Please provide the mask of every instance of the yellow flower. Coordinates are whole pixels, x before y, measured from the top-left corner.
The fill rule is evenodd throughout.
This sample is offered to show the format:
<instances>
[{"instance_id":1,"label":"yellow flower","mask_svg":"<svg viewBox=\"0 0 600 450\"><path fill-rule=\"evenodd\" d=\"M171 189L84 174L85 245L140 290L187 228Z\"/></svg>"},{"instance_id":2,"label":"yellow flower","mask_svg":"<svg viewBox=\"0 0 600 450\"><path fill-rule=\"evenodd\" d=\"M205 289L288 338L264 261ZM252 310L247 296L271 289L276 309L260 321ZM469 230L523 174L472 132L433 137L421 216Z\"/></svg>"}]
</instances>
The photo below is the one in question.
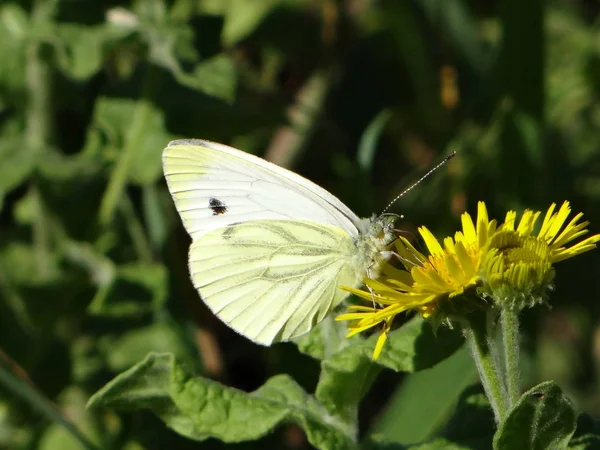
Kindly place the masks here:
<instances>
[{"instance_id":1,"label":"yellow flower","mask_svg":"<svg viewBox=\"0 0 600 450\"><path fill-rule=\"evenodd\" d=\"M549 208L539 231L535 233L534 228L541 213L526 210L515 228L517 214L513 210L507 213L503 224L498 227L495 220L489 220L485 203L479 202L476 226L467 212L462 215L462 231L457 232L454 237L447 237L440 243L426 227L418 228L428 250L427 256L420 253L402 236L395 242L395 252L406 270L397 269L388 263L383 268L383 275L377 280L365 279L366 291L345 286L340 287L367 301L370 306L358 305L350 306L348 312L335 320L351 320L349 337L383 323L383 328L375 348L373 358L379 357L396 314L410 310L417 310L425 318L434 319L438 322L469 313L475 309L491 307L493 303L483 300L490 297L497 305L521 308L543 301L554 274L553 264L595 248L600 235L594 235L570 247L566 245L587 233L588 222L578 223L583 214L578 214L563 228L570 211L569 203L565 201L556 214L554 204Z\"/></svg>"},{"instance_id":2,"label":"yellow flower","mask_svg":"<svg viewBox=\"0 0 600 450\"><path fill-rule=\"evenodd\" d=\"M399 270L387 263L383 269L383 275L378 281L370 279L365 280L367 291L344 286L340 287L373 304L369 306L349 306L349 312L336 318L336 320L352 320L348 337L382 323L383 329L375 348L373 358L376 359L380 354L395 316L400 313L409 310L418 310L426 319L434 316L441 307L452 306L447 300L456 297L477 285L479 281L478 273L483 251L496 230L496 220L489 220L485 204L479 202L476 226L468 212L462 215L462 231L455 234L454 238L448 237L441 244L426 227L418 228L430 255L426 256L417 251L407 240L401 237L396 241L395 250L399 259L407 270Z\"/></svg>"},{"instance_id":3,"label":"yellow flower","mask_svg":"<svg viewBox=\"0 0 600 450\"><path fill-rule=\"evenodd\" d=\"M541 213L525 210L517 227L515 228L517 214L513 211L508 212L504 221L490 241L490 249L486 254L480 274L483 281L482 294L491 296L502 306L520 309L545 301L547 293L554 276L553 264L593 249L600 239L600 235L593 235L571 246L566 245L587 233L588 222L579 222L583 215L579 213L564 227L566 221L571 212L569 202L565 201L555 214L556 203L551 205L538 232L533 231Z\"/></svg>"}]
</instances>

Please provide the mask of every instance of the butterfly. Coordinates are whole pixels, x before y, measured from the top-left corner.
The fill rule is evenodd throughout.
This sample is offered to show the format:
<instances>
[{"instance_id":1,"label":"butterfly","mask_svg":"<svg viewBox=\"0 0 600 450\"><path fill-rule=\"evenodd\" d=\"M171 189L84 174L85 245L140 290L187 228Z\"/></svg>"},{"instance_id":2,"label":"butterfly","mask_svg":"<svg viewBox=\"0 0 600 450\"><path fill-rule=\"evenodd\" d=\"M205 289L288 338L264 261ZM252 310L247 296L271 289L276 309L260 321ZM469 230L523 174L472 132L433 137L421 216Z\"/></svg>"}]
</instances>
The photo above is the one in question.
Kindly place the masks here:
<instances>
[{"instance_id":1,"label":"butterfly","mask_svg":"<svg viewBox=\"0 0 600 450\"><path fill-rule=\"evenodd\" d=\"M259 344L266 345L295 338L310 331L349 294L339 289L340 285L359 287L366 276L375 277L384 258L385 248L393 239L393 214L361 219L331 193L299 175L253 155L218 143L194 139L173 141L164 149L162 157L163 168L168 187L184 226L192 240L189 252L189 268L192 281L201 298L220 319L237 332Z\"/></svg>"}]
</instances>

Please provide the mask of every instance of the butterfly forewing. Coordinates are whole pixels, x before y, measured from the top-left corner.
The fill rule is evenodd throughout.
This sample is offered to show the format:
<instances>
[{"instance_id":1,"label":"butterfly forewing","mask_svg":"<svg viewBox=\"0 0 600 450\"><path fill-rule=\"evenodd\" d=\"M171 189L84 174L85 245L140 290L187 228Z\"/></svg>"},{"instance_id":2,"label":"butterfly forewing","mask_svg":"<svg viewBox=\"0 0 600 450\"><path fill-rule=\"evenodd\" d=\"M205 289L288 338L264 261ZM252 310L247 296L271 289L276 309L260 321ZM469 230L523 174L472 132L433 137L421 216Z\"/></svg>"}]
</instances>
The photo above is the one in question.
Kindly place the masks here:
<instances>
[{"instance_id":1,"label":"butterfly forewing","mask_svg":"<svg viewBox=\"0 0 600 450\"><path fill-rule=\"evenodd\" d=\"M252 155L223 145L201 140L173 141L163 152L163 167L169 188L187 231L195 240L210 231L235 223L256 220L274 219L309 220L338 227L355 238L358 234L357 224L360 220L355 214L335 197L315 184L293 173Z\"/></svg>"}]
</instances>

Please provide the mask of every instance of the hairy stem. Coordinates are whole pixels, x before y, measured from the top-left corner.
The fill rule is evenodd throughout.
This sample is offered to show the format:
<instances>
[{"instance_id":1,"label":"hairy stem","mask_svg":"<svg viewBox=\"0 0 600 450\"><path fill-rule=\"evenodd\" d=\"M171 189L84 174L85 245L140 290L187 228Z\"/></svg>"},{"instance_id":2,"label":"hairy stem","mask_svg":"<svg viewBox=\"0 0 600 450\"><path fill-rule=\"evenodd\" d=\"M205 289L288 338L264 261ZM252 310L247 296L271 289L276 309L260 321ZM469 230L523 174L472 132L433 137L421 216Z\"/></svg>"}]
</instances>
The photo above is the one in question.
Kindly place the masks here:
<instances>
[{"instance_id":1,"label":"hairy stem","mask_svg":"<svg viewBox=\"0 0 600 450\"><path fill-rule=\"evenodd\" d=\"M496 358L495 357L494 341L493 336L488 336L489 331L488 322L485 314L479 314L470 320L464 327L464 332L478 371L484 389L494 413L496 423L501 423L506 414L506 395Z\"/></svg>"},{"instance_id":2,"label":"hairy stem","mask_svg":"<svg viewBox=\"0 0 600 450\"><path fill-rule=\"evenodd\" d=\"M510 408L518 401L520 394L519 347L519 326L518 311L507 308L503 308L501 314L500 322L504 356L504 368L509 405Z\"/></svg>"}]
</instances>

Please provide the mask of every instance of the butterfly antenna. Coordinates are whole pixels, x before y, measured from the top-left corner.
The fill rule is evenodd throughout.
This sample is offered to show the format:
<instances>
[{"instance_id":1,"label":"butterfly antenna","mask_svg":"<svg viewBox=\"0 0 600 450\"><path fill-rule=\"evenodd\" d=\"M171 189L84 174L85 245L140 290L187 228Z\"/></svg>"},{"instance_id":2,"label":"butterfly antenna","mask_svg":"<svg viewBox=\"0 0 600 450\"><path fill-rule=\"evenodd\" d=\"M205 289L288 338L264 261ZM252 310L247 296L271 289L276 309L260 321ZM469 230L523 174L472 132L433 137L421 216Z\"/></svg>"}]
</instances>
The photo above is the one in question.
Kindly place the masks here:
<instances>
[{"instance_id":1,"label":"butterfly antenna","mask_svg":"<svg viewBox=\"0 0 600 450\"><path fill-rule=\"evenodd\" d=\"M387 205L383 211L384 214L396 201L409 192L431 175L434 172L441 167L456 155L456 151L453 152L446 156L443 160L430 170L417 181L409 187L402 192L396 197Z\"/></svg>"}]
</instances>

